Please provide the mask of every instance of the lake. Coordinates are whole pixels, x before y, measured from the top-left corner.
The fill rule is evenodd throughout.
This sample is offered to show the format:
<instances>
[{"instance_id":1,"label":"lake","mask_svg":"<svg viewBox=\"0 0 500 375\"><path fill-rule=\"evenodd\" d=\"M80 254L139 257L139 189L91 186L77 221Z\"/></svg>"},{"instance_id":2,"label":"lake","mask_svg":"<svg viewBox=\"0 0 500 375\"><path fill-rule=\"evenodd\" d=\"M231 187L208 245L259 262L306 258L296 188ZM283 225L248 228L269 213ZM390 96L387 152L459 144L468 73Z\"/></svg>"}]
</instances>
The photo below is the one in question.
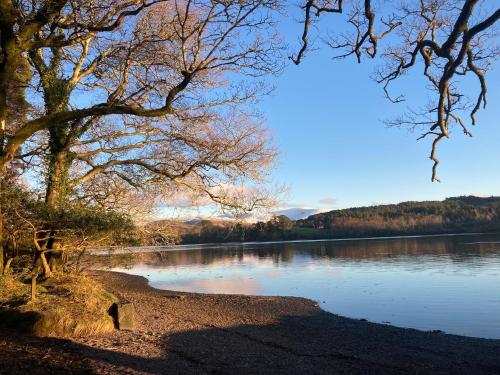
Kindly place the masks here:
<instances>
[{"instance_id":1,"label":"lake","mask_svg":"<svg viewBox=\"0 0 500 375\"><path fill-rule=\"evenodd\" d=\"M347 240L188 246L141 254L134 258L121 255L109 265L114 270L147 277L151 286L156 288L190 292L262 295L297 296L313 299L325 310L339 315L381 323L424 330L440 330L447 333L486 338L500 338L500 234L460 235Z\"/></svg>"}]
</instances>

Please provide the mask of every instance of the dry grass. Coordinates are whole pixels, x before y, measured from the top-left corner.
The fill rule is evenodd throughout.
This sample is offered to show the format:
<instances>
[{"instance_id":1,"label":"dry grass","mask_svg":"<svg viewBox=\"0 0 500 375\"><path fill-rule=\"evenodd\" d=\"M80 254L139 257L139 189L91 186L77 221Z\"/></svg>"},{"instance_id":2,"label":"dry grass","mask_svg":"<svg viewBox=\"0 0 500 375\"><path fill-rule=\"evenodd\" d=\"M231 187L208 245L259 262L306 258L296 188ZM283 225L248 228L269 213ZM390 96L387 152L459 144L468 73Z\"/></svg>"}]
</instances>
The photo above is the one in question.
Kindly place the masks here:
<instances>
[{"instance_id":1,"label":"dry grass","mask_svg":"<svg viewBox=\"0 0 500 375\"><path fill-rule=\"evenodd\" d=\"M0 307L5 303L10 300L19 299L23 298L29 291L29 286L22 283L9 275L0 276Z\"/></svg>"},{"instance_id":2,"label":"dry grass","mask_svg":"<svg viewBox=\"0 0 500 375\"><path fill-rule=\"evenodd\" d=\"M114 323L108 311L117 298L108 292L99 284L85 276L65 275L57 275L37 285L37 297L36 301L30 301L30 287L11 278L5 280L0 296L0 305L10 314L10 321L14 320L14 324L29 326L20 328L27 329L40 336L56 336L60 337L85 336L109 332L114 329ZM13 318L17 315L19 319Z\"/></svg>"}]
</instances>

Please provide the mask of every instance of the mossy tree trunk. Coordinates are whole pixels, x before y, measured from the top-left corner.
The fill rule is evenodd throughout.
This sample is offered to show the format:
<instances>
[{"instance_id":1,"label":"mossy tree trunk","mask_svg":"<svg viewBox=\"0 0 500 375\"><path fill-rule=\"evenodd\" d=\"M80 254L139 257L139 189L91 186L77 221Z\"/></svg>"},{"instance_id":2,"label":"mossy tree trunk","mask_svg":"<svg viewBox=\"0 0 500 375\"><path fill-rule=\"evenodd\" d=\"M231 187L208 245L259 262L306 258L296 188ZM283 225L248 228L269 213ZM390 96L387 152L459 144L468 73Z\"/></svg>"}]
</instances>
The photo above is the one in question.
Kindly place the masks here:
<instances>
[{"instance_id":1,"label":"mossy tree trunk","mask_svg":"<svg viewBox=\"0 0 500 375\"><path fill-rule=\"evenodd\" d=\"M2 208L3 200L2 194L3 196L3 179L1 179L0 182L0 278L4 273L4 246L3 219L3 212Z\"/></svg>"},{"instance_id":2,"label":"mossy tree trunk","mask_svg":"<svg viewBox=\"0 0 500 375\"><path fill-rule=\"evenodd\" d=\"M52 273L46 258L47 241L40 241L35 238L35 244L36 250L33 262L33 272L38 272L39 268L42 267L44 278L48 278L52 276ZM45 235L47 231L42 231L36 235Z\"/></svg>"},{"instance_id":3,"label":"mossy tree trunk","mask_svg":"<svg viewBox=\"0 0 500 375\"><path fill-rule=\"evenodd\" d=\"M15 72L22 58L21 51L18 44L20 40L16 40L14 29L14 25L12 21L9 22L9 16L5 8L4 4L2 4L2 12L0 12L0 20L2 24L2 59L0 73L0 179L0 194L3 194L3 179L12 155L8 155L5 150L6 138L6 125L8 118L8 95L11 84L15 76ZM0 197L0 275L3 275L4 263L4 256L3 209L2 205L3 197Z\"/></svg>"},{"instance_id":4,"label":"mossy tree trunk","mask_svg":"<svg viewBox=\"0 0 500 375\"><path fill-rule=\"evenodd\" d=\"M68 143L69 136L66 127L58 126L56 130L51 130L49 133L50 138L49 145L50 154L48 162L47 173L46 197L45 198L47 205L51 210L55 211L63 208L71 191L69 180L69 175L71 166L74 160ZM49 268L53 271L61 271L62 267L63 252L61 241L58 237L56 229L52 226L51 231L51 237L48 241L46 250L49 250L48 257Z\"/></svg>"},{"instance_id":5,"label":"mossy tree trunk","mask_svg":"<svg viewBox=\"0 0 500 375\"><path fill-rule=\"evenodd\" d=\"M52 276L52 272L50 268L49 264L45 255L45 251L44 251L40 253L40 260L44 271L44 275L47 279L48 278Z\"/></svg>"},{"instance_id":6,"label":"mossy tree trunk","mask_svg":"<svg viewBox=\"0 0 500 375\"><path fill-rule=\"evenodd\" d=\"M3 270L3 274L8 274L10 271L11 264L14 259L13 257L8 257L5 263L5 265Z\"/></svg>"},{"instance_id":7,"label":"mossy tree trunk","mask_svg":"<svg viewBox=\"0 0 500 375\"><path fill-rule=\"evenodd\" d=\"M67 144L67 135L60 128L56 131L50 131L49 150L50 152L47 169L47 178L46 195L45 199L48 206L52 209L57 209L63 206L70 192L69 179L69 173L73 158Z\"/></svg>"},{"instance_id":8,"label":"mossy tree trunk","mask_svg":"<svg viewBox=\"0 0 500 375\"><path fill-rule=\"evenodd\" d=\"M7 89L8 83L3 74L0 74L0 278L4 271L4 228L3 211L4 177L7 167L8 161L8 155L5 155L4 148L5 148L6 134L7 108Z\"/></svg>"},{"instance_id":9,"label":"mossy tree trunk","mask_svg":"<svg viewBox=\"0 0 500 375\"><path fill-rule=\"evenodd\" d=\"M3 208L2 206L3 202L4 182L3 178L0 177L0 278L4 273L4 264L5 260L4 245L4 229L3 212ZM0 171L3 172L3 170Z\"/></svg>"},{"instance_id":10,"label":"mossy tree trunk","mask_svg":"<svg viewBox=\"0 0 500 375\"><path fill-rule=\"evenodd\" d=\"M49 209L56 211L63 208L71 191L69 180L70 169L74 159L71 149L71 142L78 133L78 123L55 124L49 128L49 155L47 160L45 201ZM45 109L48 114L66 110L69 106L69 99L74 86L66 79L58 77L60 65L60 57L55 53L49 66L41 69L44 93ZM40 258L46 276L49 271L59 271L63 268L61 263L63 258L61 242L57 237L57 229L53 226L46 229L50 230L50 237ZM38 64L45 64L39 60ZM46 258L45 251L49 251Z\"/></svg>"},{"instance_id":11,"label":"mossy tree trunk","mask_svg":"<svg viewBox=\"0 0 500 375\"><path fill-rule=\"evenodd\" d=\"M31 279L31 301L35 301L36 299L36 282L37 274L33 273Z\"/></svg>"},{"instance_id":12,"label":"mossy tree trunk","mask_svg":"<svg viewBox=\"0 0 500 375\"><path fill-rule=\"evenodd\" d=\"M4 274L4 259L3 240L3 227L2 229L3 220L0 220L0 233L1 231L2 235L0 235L0 276ZM0 211L0 215L1 217L1 213Z\"/></svg>"}]
</instances>

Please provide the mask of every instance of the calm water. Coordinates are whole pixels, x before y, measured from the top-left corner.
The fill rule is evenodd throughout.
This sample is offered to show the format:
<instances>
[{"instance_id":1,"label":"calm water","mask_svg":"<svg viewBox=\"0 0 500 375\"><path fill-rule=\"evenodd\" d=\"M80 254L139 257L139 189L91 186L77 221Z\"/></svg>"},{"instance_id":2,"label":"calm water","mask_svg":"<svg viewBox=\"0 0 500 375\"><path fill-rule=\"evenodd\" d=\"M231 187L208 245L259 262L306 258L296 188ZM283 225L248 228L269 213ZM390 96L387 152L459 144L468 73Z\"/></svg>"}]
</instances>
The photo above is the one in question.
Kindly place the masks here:
<instances>
[{"instance_id":1,"label":"calm water","mask_svg":"<svg viewBox=\"0 0 500 375\"><path fill-rule=\"evenodd\" d=\"M188 247L178 251L166 251L143 254L133 261L128 258L125 266L116 259L112 265L113 269L147 277L151 285L157 288L204 293L232 293L258 295L303 296L317 301L322 308L333 313L355 318L364 318L370 321L426 330L441 330L448 333L489 338L500 338L500 234L408 238L257 244Z\"/></svg>"}]
</instances>

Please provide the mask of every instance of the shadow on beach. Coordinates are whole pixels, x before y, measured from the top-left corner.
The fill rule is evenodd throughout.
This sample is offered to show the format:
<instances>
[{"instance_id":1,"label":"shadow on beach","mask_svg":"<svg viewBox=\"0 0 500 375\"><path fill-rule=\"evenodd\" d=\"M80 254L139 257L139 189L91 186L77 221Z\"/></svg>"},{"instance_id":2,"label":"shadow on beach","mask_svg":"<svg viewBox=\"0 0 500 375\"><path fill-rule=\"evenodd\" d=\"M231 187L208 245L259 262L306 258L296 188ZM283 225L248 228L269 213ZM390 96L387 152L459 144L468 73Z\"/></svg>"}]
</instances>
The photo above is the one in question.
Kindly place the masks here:
<instances>
[{"instance_id":1,"label":"shadow on beach","mask_svg":"<svg viewBox=\"0 0 500 375\"><path fill-rule=\"evenodd\" d=\"M284 316L275 324L264 325L244 324L227 327L197 327L165 334L157 334L153 332L130 332L118 331L110 335L88 339L87 343L72 340L53 338L41 338L4 329L0 339L0 374L110 374L133 373L156 374L204 374L373 374L500 374L500 341L468 338L385 326L340 317L318 310L314 313L306 316Z\"/></svg>"}]
</instances>

